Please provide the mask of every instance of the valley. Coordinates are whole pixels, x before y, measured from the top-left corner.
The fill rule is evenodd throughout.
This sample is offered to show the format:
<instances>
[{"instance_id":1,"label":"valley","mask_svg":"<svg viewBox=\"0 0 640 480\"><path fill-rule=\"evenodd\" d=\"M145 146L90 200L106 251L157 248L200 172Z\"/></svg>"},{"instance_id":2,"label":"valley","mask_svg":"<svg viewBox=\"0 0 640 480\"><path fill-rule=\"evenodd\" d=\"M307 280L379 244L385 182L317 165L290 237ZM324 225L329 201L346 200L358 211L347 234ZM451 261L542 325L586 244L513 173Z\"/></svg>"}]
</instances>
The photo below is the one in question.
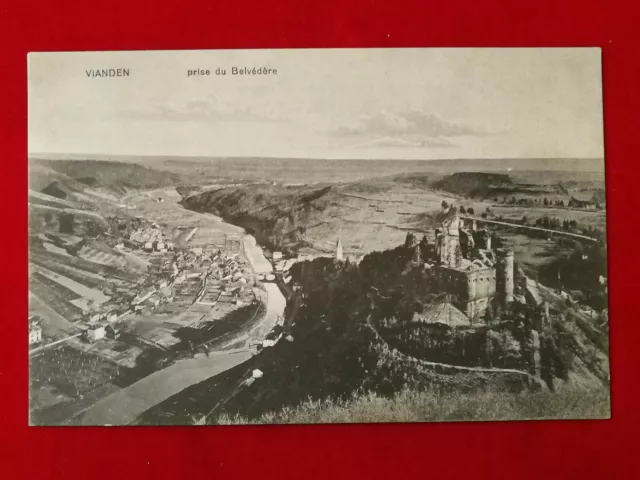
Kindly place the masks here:
<instances>
[{"instance_id":1,"label":"valley","mask_svg":"<svg viewBox=\"0 0 640 480\"><path fill-rule=\"evenodd\" d=\"M506 173L451 169L468 168L468 163L383 162L364 176L359 161L336 170L335 163L315 162L317 169L283 174L290 162L275 162L262 171L254 160L236 161L227 173L225 161L150 159L131 161L42 159L32 161L30 184L30 325L42 335L30 349L32 424L92 425L216 423L237 414L252 420L312 398L345 398L360 390L390 396L408 388L471 393L492 389L522 392L534 387L517 379L484 372L483 368L520 370L557 392L572 388L602 389L608 385L608 323L606 299L606 237L604 179L596 173L566 175L530 169ZM456 208L463 221L490 233L494 247L514 251L517 277L538 284L540 300L552 306L545 329L534 327L539 310L504 306L493 324L462 314L464 325L443 327L440 320L416 326L410 319L442 304L457 304L462 300L447 296L427 267L439 240L443 205ZM423 238L419 252L405 246L412 236ZM458 350L461 341L474 353L465 360ZM531 363L535 350L549 366ZM533 329L544 339L532 346Z\"/></svg>"}]
</instances>

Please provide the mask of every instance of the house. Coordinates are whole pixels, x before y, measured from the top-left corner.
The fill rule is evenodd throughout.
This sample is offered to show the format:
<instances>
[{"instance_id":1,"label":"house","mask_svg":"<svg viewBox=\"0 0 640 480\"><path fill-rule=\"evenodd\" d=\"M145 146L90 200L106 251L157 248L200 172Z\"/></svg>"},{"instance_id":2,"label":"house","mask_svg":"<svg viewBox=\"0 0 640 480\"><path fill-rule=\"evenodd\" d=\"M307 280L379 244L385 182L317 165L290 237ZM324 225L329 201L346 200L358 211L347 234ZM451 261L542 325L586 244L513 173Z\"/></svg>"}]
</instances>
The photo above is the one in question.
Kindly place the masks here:
<instances>
[{"instance_id":1,"label":"house","mask_svg":"<svg viewBox=\"0 0 640 480\"><path fill-rule=\"evenodd\" d=\"M283 256L282 252L276 251L277 252L273 252L273 259L274 261L281 260Z\"/></svg>"},{"instance_id":2,"label":"house","mask_svg":"<svg viewBox=\"0 0 640 480\"><path fill-rule=\"evenodd\" d=\"M111 312L107 314L107 318L106 319L109 323L113 323L117 321L118 320L118 316L117 312Z\"/></svg>"},{"instance_id":3,"label":"house","mask_svg":"<svg viewBox=\"0 0 640 480\"><path fill-rule=\"evenodd\" d=\"M161 303L161 299L159 295L155 293L144 302L151 306L157 307Z\"/></svg>"},{"instance_id":4,"label":"house","mask_svg":"<svg viewBox=\"0 0 640 480\"><path fill-rule=\"evenodd\" d=\"M42 340L42 332L41 328L36 322L32 322L29 329L29 345L30 345L38 343Z\"/></svg>"},{"instance_id":5,"label":"house","mask_svg":"<svg viewBox=\"0 0 640 480\"><path fill-rule=\"evenodd\" d=\"M155 294L156 288L154 287L150 287L148 288L143 290L136 296L132 302L135 305L140 303L144 301L150 297L154 292Z\"/></svg>"},{"instance_id":6,"label":"house","mask_svg":"<svg viewBox=\"0 0 640 480\"><path fill-rule=\"evenodd\" d=\"M160 294L169 302L172 302L174 297L173 290L171 287L165 287L160 290Z\"/></svg>"},{"instance_id":7,"label":"house","mask_svg":"<svg viewBox=\"0 0 640 480\"><path fill-rule=\"evenodd\" d=\"M84 333L85 337L88 341L93 342L105 338L106 334L105 326L100 325L93 325L88 328Z\"/></svg>"},{"instance_id":8,"label":"house","mask_svg":"<svg viewBox=\"0 0 640 480\"><path fill-rule=\"evenodd\" d=\"M144 245L144 250L148 252L154 251L153 250L153 243L151 242L146 242Z\"/></svg>"},{"instance_id":9,"label":"house","mask_svg":"<svg viewBox=\"0 0 640 480\"><path fill-rule=\"evenodd\" d=\"M114 340L119 338L120 334L120 330L113 325L109 325L105 327L105 333L107 337Z\"/></svg>"}]
</instances>

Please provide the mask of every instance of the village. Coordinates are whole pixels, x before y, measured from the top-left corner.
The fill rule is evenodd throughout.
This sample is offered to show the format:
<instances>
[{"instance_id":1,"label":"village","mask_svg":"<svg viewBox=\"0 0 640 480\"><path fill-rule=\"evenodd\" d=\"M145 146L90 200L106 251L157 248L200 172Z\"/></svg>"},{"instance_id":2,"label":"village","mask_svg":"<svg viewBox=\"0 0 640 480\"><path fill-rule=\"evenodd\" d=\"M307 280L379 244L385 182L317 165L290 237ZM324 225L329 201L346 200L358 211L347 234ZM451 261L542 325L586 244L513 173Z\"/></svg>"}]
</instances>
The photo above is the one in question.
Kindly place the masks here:
<instances>
[{"instance_id":1,"label":"village","mask_svg":"<svg viewBox=\"0 0 640 480\"><path fill-rule=\"evenodd\" d=\"M89 306L85 309L80 324L84 327L83 338L86 342L92 343L104 338L117 339L127 317L134 315L149 315L153 313L165 313L178 312L181 307L190 308L202 313L201 318L209 316L209 320L218 318L236 307L251 303L253 296L251 289L255 280L239 249L227 252L212 248L208 250L199 247L188 250L177 250L173 242L166 239L158 225L154 223L153 228L134 232L129 239L129 243L140 246L134 253L149 262L149 275L142 283L140 290L133 295L128 291L118 291L118 295L99 305ZM39 320L35 315L30 320L29 344L38 344L42 338ZM124 253L132 253L132 249L120 243L115 247Z\"/></svg>"}]
</instances>

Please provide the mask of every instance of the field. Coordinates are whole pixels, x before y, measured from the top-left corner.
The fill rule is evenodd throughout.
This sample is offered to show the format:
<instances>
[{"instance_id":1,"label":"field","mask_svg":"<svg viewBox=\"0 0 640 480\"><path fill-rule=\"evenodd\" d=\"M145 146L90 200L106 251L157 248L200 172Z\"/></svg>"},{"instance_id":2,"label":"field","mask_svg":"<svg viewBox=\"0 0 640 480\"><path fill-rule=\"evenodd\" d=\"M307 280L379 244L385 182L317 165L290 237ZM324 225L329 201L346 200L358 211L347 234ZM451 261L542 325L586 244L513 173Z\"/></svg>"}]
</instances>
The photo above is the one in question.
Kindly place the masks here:
<instances>
[{"instance_id":1,"label":"field","mask_svg":"<svg viewBox=\"0 0 640 480\"><path fill-rule=\"evenodd\" d=\"M37 424L43 421L49 424L65 420L82 409L84 405L90 404L109 393L118 389L134 380L132 372L98 356L69 346L61 346L30 357L30 364L31 424Z\"/></svg>"},{"instance_id":2,"label":"field","mask_svg":"<svg viewBox=\"0 0 640 480\"><path fill-rule=\"evenodd\" d=\"M30 280L30 292L43 302L56 313L63 317L68 321L78 320L82 314L82 310L76 306L71 302L79 297L69 290L64 287L53 282L46 278L34 273Z\"/></svg>"}]
</instances>

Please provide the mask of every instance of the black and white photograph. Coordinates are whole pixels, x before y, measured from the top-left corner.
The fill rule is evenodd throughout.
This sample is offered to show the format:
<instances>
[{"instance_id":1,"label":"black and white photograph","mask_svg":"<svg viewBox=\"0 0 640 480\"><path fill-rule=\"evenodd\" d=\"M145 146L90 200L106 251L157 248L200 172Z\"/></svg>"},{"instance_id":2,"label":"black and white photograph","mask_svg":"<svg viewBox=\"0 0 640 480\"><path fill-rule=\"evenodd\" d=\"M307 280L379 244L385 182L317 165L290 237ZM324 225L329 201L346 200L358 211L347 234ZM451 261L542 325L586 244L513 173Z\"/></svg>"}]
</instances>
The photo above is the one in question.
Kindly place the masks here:
<instances>
[{"instance_id":1,"label":"black and white photograph","mask_svg":"<svg viewBox=\"0 0 640 480\"><path fill-rule=\"evenodd\" d=\"M600 48L392 48L388 49L331 49L33 52L28 55L28 264L29 424L35 426L117 426L293 424L610 419L609 329L604 136Z\"/></svg>"}]
</instances>

